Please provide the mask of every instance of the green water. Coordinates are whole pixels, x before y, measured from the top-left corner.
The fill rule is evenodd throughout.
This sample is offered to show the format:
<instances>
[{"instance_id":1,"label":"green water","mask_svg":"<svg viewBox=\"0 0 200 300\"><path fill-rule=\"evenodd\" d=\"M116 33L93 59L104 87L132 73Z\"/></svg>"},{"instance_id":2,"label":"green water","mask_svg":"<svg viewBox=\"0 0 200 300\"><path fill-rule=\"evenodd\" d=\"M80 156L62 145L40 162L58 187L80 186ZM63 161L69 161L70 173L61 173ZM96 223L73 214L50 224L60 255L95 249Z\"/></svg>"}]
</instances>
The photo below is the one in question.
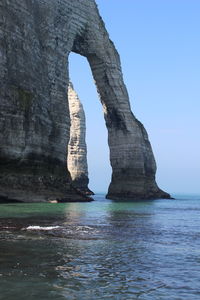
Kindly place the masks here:
<instances>
[{"instance_id":1,"label":"green water","mask_svg":"<svg viewBox=\"0 0 200 300\"><path fill-rule=\"evenodd\" d=\"M178 299L200 299L199 281L200 277L200 197L188 196L180 197L176 200L163 200L140 202L114 202L105 199L103 195L97 195L94 202L90 203L30 204L5 204L0 206L0 300L49 299L59 300L64 299L144 299Z\"/></svg>"}]
</instances>

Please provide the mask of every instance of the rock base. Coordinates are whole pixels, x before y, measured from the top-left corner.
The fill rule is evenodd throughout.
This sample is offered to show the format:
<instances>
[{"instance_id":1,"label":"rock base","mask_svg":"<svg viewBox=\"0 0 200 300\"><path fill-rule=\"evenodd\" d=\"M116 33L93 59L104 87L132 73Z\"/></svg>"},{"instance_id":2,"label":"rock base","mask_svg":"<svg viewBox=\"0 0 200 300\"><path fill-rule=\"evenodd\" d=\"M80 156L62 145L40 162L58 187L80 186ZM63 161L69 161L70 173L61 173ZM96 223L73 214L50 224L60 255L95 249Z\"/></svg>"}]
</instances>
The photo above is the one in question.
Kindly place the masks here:
<instances>
[{"instance_id":1,"label":"rock base","mask_svg":"<svg viewBox=\"0 0 200 300\"><path fill-rule=\"evenodd\" d=\"M135 201L148 200L165 199L174 199L169 194L164 192L160 190L158 193L152 194L148 194L138 195L133 193L113 194L108 193L106 196L107 199L114 200L120 200L131 201L131 200Z\"/></svg>"},{"instance_id":2,"label":"rock base","mask_svg":"<svg viewBox=\"0 0 200 300\"><path fill-rule=\"evenodd\" d=\"M15 175L13 174L6 177L0 176L0 202L31 202L29 203L38 202L49 202L53 201L62 202L87 202L94 200L85 194L78 191L68 183L62 178L50 176L49 177L45 176L21 175Z\"/></svg>"}]
</instances>

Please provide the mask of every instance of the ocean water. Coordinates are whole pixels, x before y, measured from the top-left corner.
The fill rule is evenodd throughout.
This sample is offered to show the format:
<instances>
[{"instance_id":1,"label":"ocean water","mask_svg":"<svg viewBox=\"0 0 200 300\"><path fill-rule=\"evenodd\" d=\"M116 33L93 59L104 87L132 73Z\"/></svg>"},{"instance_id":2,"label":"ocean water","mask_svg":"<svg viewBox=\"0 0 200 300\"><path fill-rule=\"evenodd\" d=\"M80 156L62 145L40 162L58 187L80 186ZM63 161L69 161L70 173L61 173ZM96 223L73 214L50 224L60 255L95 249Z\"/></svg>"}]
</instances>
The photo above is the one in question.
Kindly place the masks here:
<instances>
[{"instance_id":1,"label":"ocean water","mask_svg":"<svg viewBox=\"0 0 200 300\"><path fill-rule=\"evenodd\" d=\"M93 203L25 204L0 204L0 300L31 300L35 299L46 300L51 299L58 300L111 299L174 300L188 299L186 300L200 299L200 196L176 196L176 200L164 200L133 202L114 201L106 200L103 195L96 195Z\"/></svg>"}]
</instances>

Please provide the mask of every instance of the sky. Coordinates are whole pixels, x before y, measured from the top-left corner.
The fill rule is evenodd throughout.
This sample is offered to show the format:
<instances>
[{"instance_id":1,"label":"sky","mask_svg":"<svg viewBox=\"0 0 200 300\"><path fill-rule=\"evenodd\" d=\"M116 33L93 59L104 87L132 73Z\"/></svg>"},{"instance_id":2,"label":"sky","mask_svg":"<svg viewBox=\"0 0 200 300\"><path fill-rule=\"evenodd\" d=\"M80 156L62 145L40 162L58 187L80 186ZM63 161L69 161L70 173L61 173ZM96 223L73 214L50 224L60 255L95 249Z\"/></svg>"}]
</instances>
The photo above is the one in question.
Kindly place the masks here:
<instances>
[{"instance_id":1,"label":"sky","mask_svg":"<svg viewBox=\"0 0 200 300\"><path fill-rule=\"evenodd\" d=\"M111 39L114 43L120 55L124 80L128 90L133 113L144 125L148 133L157 164L157 170L156 179L159 187L170 193L200 194L200 83L200 20L199 16L200 6L200 0L96 0L98 7ZM72 53L70 57L70 76L76 90L83 104L86 115L88 158L90 188L96 192L106 192L110 183L111 173L109 158L109 151L107 143L107 132L104 121L102 109L87 60L79 55Z\"/></svg>"}]
</instances>

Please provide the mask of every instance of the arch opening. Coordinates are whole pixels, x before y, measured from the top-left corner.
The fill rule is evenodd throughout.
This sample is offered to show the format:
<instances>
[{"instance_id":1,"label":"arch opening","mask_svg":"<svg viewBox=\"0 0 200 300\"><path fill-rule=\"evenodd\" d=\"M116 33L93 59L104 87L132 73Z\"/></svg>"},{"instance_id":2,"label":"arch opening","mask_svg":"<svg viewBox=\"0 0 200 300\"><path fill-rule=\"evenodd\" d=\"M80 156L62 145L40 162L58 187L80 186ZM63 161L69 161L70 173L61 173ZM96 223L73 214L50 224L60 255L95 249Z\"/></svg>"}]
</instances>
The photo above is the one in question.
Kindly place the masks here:
<instances>
[{"instance_id":1,"label":"arch opening","mask_svg":"<svg viewBox=\"0 0 200 300\"><path fill-rule=\"evenodd\" d=\"M111 169L109 157L108 136L104 120L102 116L102 106L100 102L88 62L85 58L75 53L70 53L69 58L69 76L75 91L71 91L71 94L68 93L68 99L71 118L71 130L68 148L68 168L71 174L73 183L76 187L81 188L84 192L84 187L86 187L89 180L89 190L91 190L95 193L106 193L110 182L111 174ZM77 131L74 136L79 136L79 140L74 141L78 148L76 149L73 156L73 131ZM80 176L80 172L86 175L84 180L80 180L80 184L77 180ZM77 103L77 106L73 103L70 110L70 101ZM73 116L72 115L72 110L74 111ZM85 132L84 125L86 128L86 132ZM85 159L82 158L85 154ZM81 114L83 119L81 121ZM88 173L87 170L87 165L88 167Z\"/></svg>"}]
</instances>

